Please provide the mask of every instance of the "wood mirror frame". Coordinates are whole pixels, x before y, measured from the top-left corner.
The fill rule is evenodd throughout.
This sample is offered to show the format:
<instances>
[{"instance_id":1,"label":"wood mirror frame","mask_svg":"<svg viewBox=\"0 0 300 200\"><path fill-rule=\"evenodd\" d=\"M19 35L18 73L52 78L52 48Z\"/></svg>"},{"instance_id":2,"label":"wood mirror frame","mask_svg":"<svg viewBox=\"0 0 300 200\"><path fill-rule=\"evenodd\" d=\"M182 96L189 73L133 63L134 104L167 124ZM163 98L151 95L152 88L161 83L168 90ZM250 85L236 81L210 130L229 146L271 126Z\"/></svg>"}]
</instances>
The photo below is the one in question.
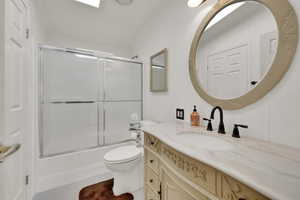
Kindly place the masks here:
<instances>
[{"instance_id":1,"label":"wood mirror frame","mask_svg":"<svg viewBox=\"0 0 300 200\"><path fill-rule=\"evenodd\" d=\"M166 48L162 50L152 56L151 55L150 62L150 91L153 92L167 92L168 90L168 66L169 68L168 63L168 49ZM153 86L153 73L152 69L153 63L153 59L163 54L164 54L165 54L165 59L164 59L166 66L166 72L164 78L165 78L164 82L165 80L165 88L161 89L154 89Z\"/></svg>"},{"instance_id":2,"label":"wood mirror frame","mask_svg":"<svg viewBox=\"0 0 300 200\"><path fill-rule=\"evenodd\" d=\"M244 0L219 0L209 12L200 25L194 37L190 51L189 62L189 70L190 76L193 86L199 95L210 104L214 106L220 106L227 110L231 110L240 109L256 102L263 97L277 85L288 70L294 57L298 43L298 22L296 14L291 4L286 0L251 0L261 3L270 9L277 23L279 35L277 53L270 69L261 82L253 89L243 96L237 98L226 100L219 99L211 96L201 87L197 74L197 68L196 64L197 52L200 40L206 27L213 18L224 8L235 3L242 2Z\"/></svg>"}]
</instances>

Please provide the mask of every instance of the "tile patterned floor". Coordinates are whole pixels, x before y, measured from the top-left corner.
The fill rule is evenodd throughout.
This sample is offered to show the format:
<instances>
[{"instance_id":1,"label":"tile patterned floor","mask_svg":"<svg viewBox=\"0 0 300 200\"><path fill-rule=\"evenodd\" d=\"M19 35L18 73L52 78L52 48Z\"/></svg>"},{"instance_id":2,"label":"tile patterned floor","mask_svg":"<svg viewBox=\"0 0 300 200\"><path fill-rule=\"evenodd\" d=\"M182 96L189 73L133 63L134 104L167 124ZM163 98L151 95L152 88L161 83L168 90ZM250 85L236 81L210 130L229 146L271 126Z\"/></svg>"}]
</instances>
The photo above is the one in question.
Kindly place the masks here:
<instances>
[{"instance_id":1,"label":"tile patterned floor","mask_svg":"<svg viewBox=\"0 0 300 200\"><path fill-rule=\"evenodd\" d=\"M113 185L113 179L106 181L93 185L83 188L80 192L79 196L79 200L133 200L134 198L132 194L129 194L129 193L118 196L114 196L113 193L112 189Z\"/></svg>"}]
</instances>

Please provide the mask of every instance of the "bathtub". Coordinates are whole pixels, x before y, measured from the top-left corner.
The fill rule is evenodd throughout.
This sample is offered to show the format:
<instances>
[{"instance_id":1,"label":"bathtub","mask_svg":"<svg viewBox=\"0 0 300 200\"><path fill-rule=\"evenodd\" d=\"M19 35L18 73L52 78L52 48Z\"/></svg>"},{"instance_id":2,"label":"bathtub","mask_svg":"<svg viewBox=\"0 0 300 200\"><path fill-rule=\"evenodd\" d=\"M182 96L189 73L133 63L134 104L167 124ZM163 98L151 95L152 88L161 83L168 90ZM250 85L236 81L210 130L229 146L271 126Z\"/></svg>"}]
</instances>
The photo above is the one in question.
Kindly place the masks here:
<instances>
[{"instance_id":1,"label":"bathtub","mask_svg":"<svg viewBox=\"0 0 300 200\"><path fill-rule=\"evenodd\" d=\"M104 154L113 149L114 148L126 145L134 145L136 142L127 142L121 144L102 147L86 150L78 152L61 155L52 157L44 158L40 158L36 160L36 171L35 178L36 176L35 187L35 193L39 193L60 187L84 180L89 178L98 176L99 178L104 177L111 177L110 173L105 167L103 158Z\"/></svg>"}]
</instances>

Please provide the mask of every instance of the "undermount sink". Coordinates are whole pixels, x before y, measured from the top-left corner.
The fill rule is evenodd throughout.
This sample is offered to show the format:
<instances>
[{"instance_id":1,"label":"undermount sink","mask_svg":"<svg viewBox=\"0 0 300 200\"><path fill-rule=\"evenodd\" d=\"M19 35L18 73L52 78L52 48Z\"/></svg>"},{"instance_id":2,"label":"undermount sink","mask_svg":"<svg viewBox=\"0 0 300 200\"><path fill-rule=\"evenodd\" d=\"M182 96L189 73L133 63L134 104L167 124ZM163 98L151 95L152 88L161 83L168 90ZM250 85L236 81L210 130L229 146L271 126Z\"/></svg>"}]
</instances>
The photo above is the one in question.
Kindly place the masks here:
<instances>
[{"instance_id":1,"label":"undermount sink","mask_svg":"<svg viewBox=\"0 0 300 200\"><path fill-rule=\"evenodd\" d=\"M177 143L185 145L196 150L205 150L224 151L229 150L233 148L233 146L229 143L217 137L219 136L212 136L204 135L200 133L192 132L180 132L182 133L174 134L170 134L168 135L170 139Z\"/></svg>"}]
</instances>

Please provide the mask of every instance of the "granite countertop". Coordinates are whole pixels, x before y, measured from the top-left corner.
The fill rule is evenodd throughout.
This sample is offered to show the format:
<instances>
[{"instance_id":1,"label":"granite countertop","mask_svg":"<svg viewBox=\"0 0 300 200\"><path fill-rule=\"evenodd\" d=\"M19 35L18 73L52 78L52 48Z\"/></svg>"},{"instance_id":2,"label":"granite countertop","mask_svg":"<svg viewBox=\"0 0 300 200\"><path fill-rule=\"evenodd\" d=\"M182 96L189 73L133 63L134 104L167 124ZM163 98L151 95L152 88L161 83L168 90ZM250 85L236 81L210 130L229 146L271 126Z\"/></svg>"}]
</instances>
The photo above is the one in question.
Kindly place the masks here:
<instances>
[{"instance_id":1,"label":"granite countertop","mask_svg":"<svg viewBox=\"0 0 300 200\"><path fill-rule=\"evenodd\" d=\"M274 200L300 200L300 149L297 149L260 140L247 137L243 137L239 139L233 138L229 135L221 135L214 132L207 132L204 128L192 127L187 123L183 122L172 122L142 127L144 131L156 137L166 144L174 148L182 153L209 165L233 177L264 195ZM208 140L207 144L202 141L205 147L201 148L190 145L186 142L177 139L180 137L188 138L197 136L197 134L204 136L201 140ZM214 142L209 142L210 138L217 138L221 142L219 146L215 146ZM201 137L196 138L200 140Z\"/></svg>"}]
</instances>

